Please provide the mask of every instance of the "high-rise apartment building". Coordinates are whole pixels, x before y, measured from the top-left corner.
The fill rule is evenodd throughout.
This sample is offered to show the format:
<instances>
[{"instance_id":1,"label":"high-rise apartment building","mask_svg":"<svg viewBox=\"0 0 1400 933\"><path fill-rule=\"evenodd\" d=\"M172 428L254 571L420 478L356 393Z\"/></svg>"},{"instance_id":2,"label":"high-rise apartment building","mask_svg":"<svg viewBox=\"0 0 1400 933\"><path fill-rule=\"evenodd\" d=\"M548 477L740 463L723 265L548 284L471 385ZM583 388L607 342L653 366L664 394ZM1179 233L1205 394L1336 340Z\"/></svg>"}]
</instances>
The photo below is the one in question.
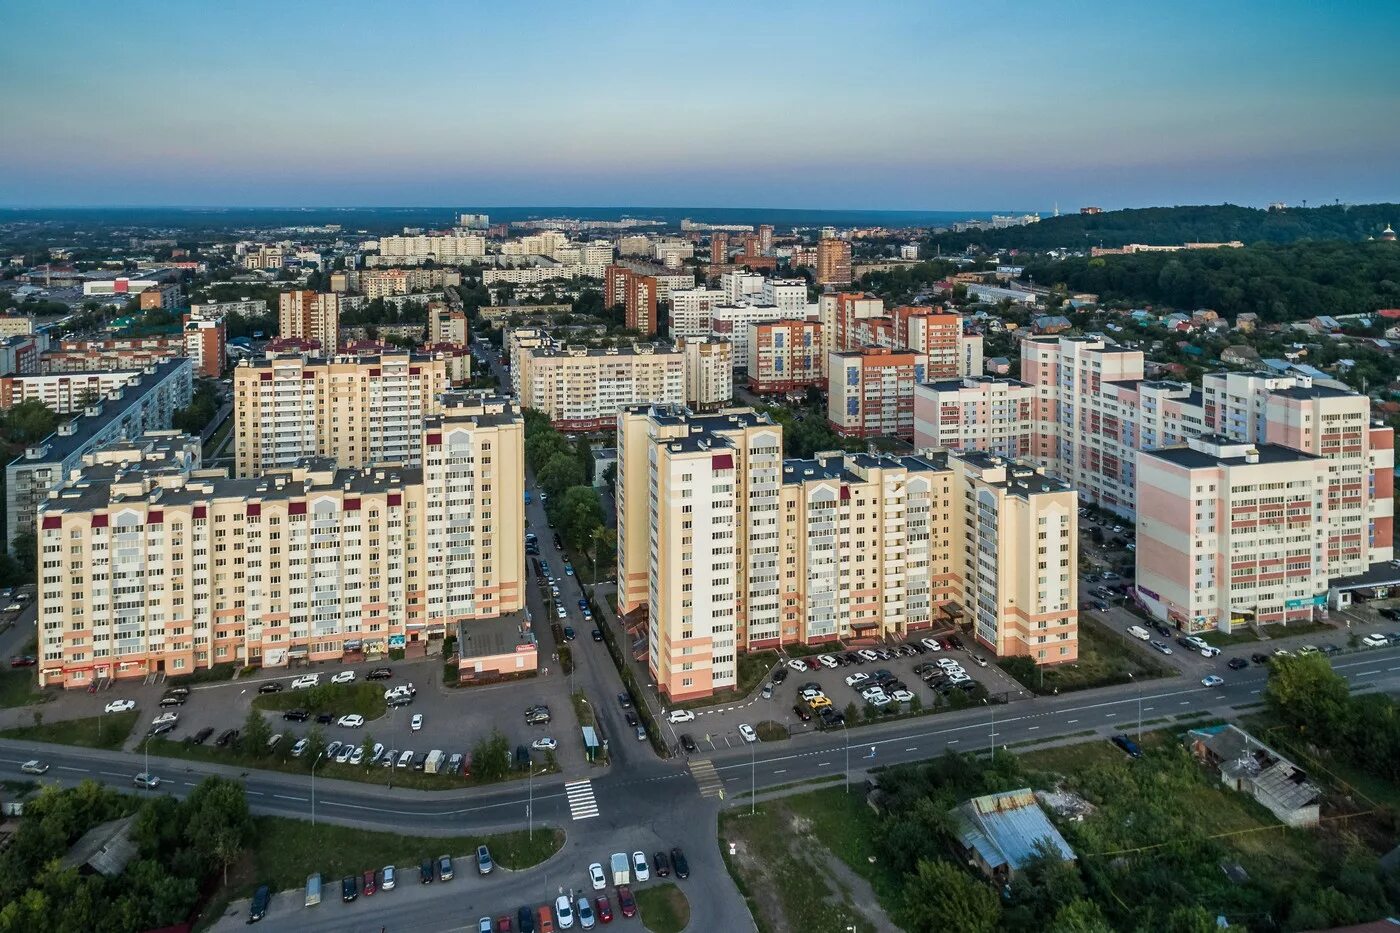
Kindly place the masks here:
<instances>
[{"instance_id":1,"label":"high-rise apartment building","mask_svg":"<svg viewBox=\"0 0 1400 933\"><path fill-rule=\"evenodd\" d=\"M732 357L733 347L729 340L707 337L689 337L677 342L684 355L685 391L684 403L696 410L709 410L730 403L733 397L734 374Z\"/></svg>"},{"instance_id":2,"label":"high-rise apartment building","mask_svg":"<svg viewBox=\"0 0 1400 933\"><path fill-rule=\"evenodd\" d=\"M802 319L806 316L802 310L785 310L772 306L742 303L717 305L711 310L710 331L712 335L731 340L734 345L734 363L736 368L746 369L751 365L748 339L750 324Z\"/></svg>"},{"instance_id":3,"label":"high-rise apartment building","mask_svg":"<svg viewBox=\"0 0 1400 933\"><path fill-rule=\"evenodd\" d=\"M521 351L512 377L519 380L520 406L545 413L557 429L569 431L600 431L614 424L620 407L651 401L663 404L682 404L686 391L685 354L681 349L642 344L622 348L592 349L580 346L556 346L551 343Z\"/></svg>"},{"instance_id":4,"label":"high-rise apartment building","mask_svg":"<svg viewBox=\"0 0 1400 933\"><path fill-rule=\"evenodd\" d=\"M638 331L646 337L657 332L657 305L659 294L659 284L656 277L634 271L629 266L611 265L605 268L604 283L604 305L609 308L623 304L625 326Z\"/></svg>"},{"instance_id":5,"label":"high-rise apartment building","mask_svg":"<svg viewBox=\"0 0 1400 933\"><path fill-rule=\"evenodd\" d=\"M773 246L774 229L772 225L766 224L761 224L758 229L758 251L763 255L771 255Z\"/></svg>"},{"instance_id":6,"label":"high-rise apartment building","mask_svg":"<svg viewBox=\"0 0 1400 933\"><path fill-rule=\"evenodd\" d=\"M720 289L694 288L673 291L671 295L670 334L675 339L710 336L711 331L711 319L713 309L727 302L726 293Z\"/></svg>"},{"instance_id":7,"label":"high-rise apartment building","mask_svg":"<svg viewBox=\"0 0 1400 933\"><path fill-rule=\"evenodd\" d=\"M760 293L756 299L756 303L775 307L785 313L806 315L808 310L807 285L805 279L764 279Z\"/></svg>"},{"instance_id":8,"label":"high-rise apartment building","mask_svg":"<svg viewBox=\"0 0 1400 933\"><path fill-rule=\"evenodd\" d=\"M710 244L710 264L718 266L728 263L729 239L728 233L721 231L711 233Z\"/></svg>"},{"instance_id":9,"label":"high-rise apartment building","mask_svg":"<svg viewBox=\"0 0 1400 933\"><path fill-rule=\"evenodd\" d=\"M820 286L844 287L852 283L852 259L851 244L847 241L830 237L825 237L818 241L816 256L816 283Z\"/></svg>"},{"instance_id":10,"label":"high-rise apartment building","mask_svg":"<svg viewBox=\"0 0 1400 933\"><path fill-rule=\"evenodd\" d=\"M429 306L428 316L429 320L429 343L435 345L450 345L456 347L468 347L470 340L467 316L463 311L453 309L442 303L434 303Z\"/></svg>"},{"instance_id":11,"label":"high-rise apartment building","mask_svg":"<svg viewBox=\"0 0 1400 933\"><path fill-rule=\"evenodd\" d=\"M223 318L213 319L203 319L186 314L183 325L183 332L186 354L193 362L199 375L212 378L218 378L222 373L227 360L227 329Z\"/></svg>"},{"instance_id":12,"label":"high-rise apartment building","mask_svg":"<svg viewBox=\"0 0 1400 933\"><path fill-rule=\"evenodd\" d=\"M747 377L749 391L761 394L800 392L812 387L823 387L826 383L826 358L822 348L822 325L816 321L788 320L749 324L746 344L748 355Z\"/></svg>"},{"instance_id":13,"label":"high-rise apartment building","mask_svg":"<svg viewBox=\"0 0 1400 933\"><path fill-rule=\"evenodd\" d=\"M333 293L323 293L307 290L295 290L280 293L279 298L279 337L319 341L321 352L327 356L334 355L339 344L340 296Z\"/></svg>"},{"instance_id":14,"label":"high-rise apartment building","mask_svg":"<svg viewBox=\"0 0 1400 933\"><path fill-rule=\"evenodd\" d=\"M380 264L387 265L402 262L416 264L429 260L445 265L456 265L468 263L485 256L485 237L475 234L436 236L421 235L381 237L378 241Z\"/></svg>"},{"instance_id":15,"label":"high-rise apartment building","mask_svg":"<svg viewBox=\"0 0 1400 933\"><path fill-rule=\"evenodd\" d=\"M230 479L198 468L198 443L183 437L151 439L89 458L78 480L45 503L40 522L40 683L72 687L157 673L186 674L220 663L273 667L381 655L392 649L503 622L524 608L523 518L523 422L503 400L487 399L429 418L423 427L424 468L345 469L318 457L256 479ZM533 652L527 631L509 661L533 669Z\"/></svg>"},{"instance_id":16,"label":"high-rise apartment building","mask_svg":"<svg viewBox=\"0 0 1400 933\"><path fill-rule=\"evenodd\" d=\"M822 644L839 639L901 637L961 622L998 655L1022 654L1044 664L1077 658L1074 493L1028 468L978 454L896 457L860 454L822 454L811 460L781 460L782 429L768 417L743 408L702 415L663 406L636 406L619 413L617 482L619 613L645 620L649 668L663 694L678 701L735 686L738 652L795 644Z\"/></svg>"},{"instance_id":17,"label":"high-rise apartment building","mask_svg":"<svg viewBox=\"0 0 1400 933\"><path fill-rule=\"evenodd\" d=\"M1010 459L1022 459L1030 457L1034 430L1034 421L1031 415L1035 389L1017 380L986 376L970 376L961 379L941 380L916 385L914 396L914 446L920 449L933 448L960 451L980 451Z\"/></svg>"},{"instance_id":18,"label":"high-rise apartment building","mask_svg":"<svg viewBox=\"0 0 1400 933\"><path fill-rule=\"evenodd\" d=\"M381 463L418 464L421 455L420 444L423 419L441 412L441 395L449 386L446 363L440 358L404 353L371 356L345 356L318 360L294 353L241 363L234 371L235 462L238 476L257 476L275 468L286 468L309 456L329 457L343 467L364 467Z\"/></svg>"},{"instance_id":19,"label":"high-rise apartment building","mask_svg":"<svg viewBox=\"0 0 1400 933\"><path fill-rule=\"evenodd\" d=\"M828 384L828 422L837 433L849 437L885 436L912 439L914 432L914 387L926 380L923 356L910 351L867 348L859 350L829 353L827 360Z\"/></svg>"}]
</instances>

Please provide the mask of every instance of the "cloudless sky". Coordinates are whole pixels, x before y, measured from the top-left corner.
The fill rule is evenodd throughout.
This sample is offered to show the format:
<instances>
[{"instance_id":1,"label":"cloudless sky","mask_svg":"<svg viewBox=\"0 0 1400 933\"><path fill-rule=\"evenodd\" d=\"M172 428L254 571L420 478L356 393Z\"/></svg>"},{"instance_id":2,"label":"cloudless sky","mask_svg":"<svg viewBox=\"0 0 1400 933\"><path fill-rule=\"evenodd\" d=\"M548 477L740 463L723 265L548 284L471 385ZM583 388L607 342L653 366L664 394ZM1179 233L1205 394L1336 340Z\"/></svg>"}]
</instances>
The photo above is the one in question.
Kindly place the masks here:
<instances>
[{"instance_id":1,"label":"cloudless sky","mask_svg":"<svg viewBox=\"0 0 1400 933\"><path fill-rule=\"evenodd\" d=\"M972 0L909 2L654 2L207 0L6 0L0 11L0 206L127 205L626 205L960 210L1199 203L1374 201L1400 198L1400 4L1390 0L1179 0L1170 3Z\"/></svg>"}]
</instances>

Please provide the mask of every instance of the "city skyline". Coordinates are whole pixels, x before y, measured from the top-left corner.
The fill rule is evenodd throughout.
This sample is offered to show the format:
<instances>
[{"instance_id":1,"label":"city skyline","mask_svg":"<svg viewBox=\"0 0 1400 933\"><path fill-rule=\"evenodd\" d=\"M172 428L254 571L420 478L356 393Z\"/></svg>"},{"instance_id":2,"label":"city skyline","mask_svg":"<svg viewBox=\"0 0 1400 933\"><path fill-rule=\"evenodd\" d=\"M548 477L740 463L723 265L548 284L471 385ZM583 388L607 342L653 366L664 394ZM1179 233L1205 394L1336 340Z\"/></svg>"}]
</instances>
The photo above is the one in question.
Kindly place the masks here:
<instances>
[{"instance_id":1,"label":"city skyline","mask_svg":"<svg viewBox=\"0 0 1400 933\"><path fill-rule=\"evenodd\" d=\"M1358 3L1340 11L1298 3L1179 6L1147 12L1096 4L1072 7L781 4L755 10L719 3L703 18L687 10L619 3L580 15L562 4L522 11L423 4L398 19L363 4L285 7L257 4L177 16L163 3L75 4L57 10L30 3L17 5L7 19L13 41L0 65L12 142L0 148L0 205L11 207L480 204L630 205L895 210L961 210L1166 204L1373 201L1395 197L1387 166L1399 140L1396 92L1384 76L1386 39L1400 23L1395 7Z\"/></svg>"}]
</instances>

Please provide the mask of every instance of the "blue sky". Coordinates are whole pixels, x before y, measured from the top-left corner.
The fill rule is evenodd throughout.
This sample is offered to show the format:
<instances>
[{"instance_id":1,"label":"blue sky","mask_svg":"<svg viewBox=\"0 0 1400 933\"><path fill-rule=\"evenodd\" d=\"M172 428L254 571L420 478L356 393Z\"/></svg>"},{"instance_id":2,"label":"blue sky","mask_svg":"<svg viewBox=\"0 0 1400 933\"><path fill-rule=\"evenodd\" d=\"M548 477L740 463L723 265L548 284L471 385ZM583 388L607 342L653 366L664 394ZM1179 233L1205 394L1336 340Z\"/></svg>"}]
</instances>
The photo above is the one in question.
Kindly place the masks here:
<instances>
[{"instance_id":1,"label":"blue sky","mask_svg":"<svg viewBox=\"0 0 1400 933\"><path fill-rule=\"evenodd\" d=\"M0 205L618 205L905 209L1063 208L1185 203L1396 200L1400 154L1400 5L1390 0L1343 2L942 2L550 2L187 2L6 0L0 66Z\"/></svg>"}]
</instances>

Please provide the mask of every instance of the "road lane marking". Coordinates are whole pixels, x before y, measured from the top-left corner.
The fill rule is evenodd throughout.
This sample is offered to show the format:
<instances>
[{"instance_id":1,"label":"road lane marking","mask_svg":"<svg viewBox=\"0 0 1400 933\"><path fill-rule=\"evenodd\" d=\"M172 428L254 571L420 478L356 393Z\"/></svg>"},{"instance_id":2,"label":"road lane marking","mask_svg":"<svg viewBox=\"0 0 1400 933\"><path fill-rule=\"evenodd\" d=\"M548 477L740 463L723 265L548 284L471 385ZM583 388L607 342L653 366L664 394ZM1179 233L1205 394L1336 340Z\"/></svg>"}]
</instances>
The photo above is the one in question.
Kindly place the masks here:
<instances>
[{"instance_id":1,"label":"road lane marking","mask_svg":"<svg viewBox=\"0 0 1400 933\"><path fill-rule=\"evenodd\" d=\"M67 766L57 766L59 770L69 771L83 773L88 773L88 769L84 768L79 768Z\"/></svg>"},{"instance_id":2,"label":"road lane marking","mask_svg":"<svg viewBox=\"0 0 1400 933\"><path fill-rule=\"evenodd\" d=\"M1039 726L1030 726L1029 728L1028 726L1028 731L1033 731L1037 730L1041 727Z\"/></svg>"},{"instance_id":3,"label":"road lane marking","mask_svg":"<svg viewBox=\"0 0 1400 933\"><path fill-rule=\"evenodd\" d=\"M821 767L825 767L830 766L831 762L821 762L816 766Z\"/></svg>"},{"instance_id":4,"label":"road lane marking","mask_svg":"<svg viewBox=\"0 0 1400 933\"><path fill-rule=\"evenodd\" d=\"M273 794L273 798L298 802L306 802L308 798L297 796L293 796L277 794Z\"/></svg>"},{"instance_id":5,"label":"road lane marking","mask_svg":"<svg viewBox=\"0 0 1400 933\"><path fill-rule=\"evenodd\" d=\"M1067 724L1074 724L1078 722L1080 720L1076 719L1069 719L1071 720L1067 720Z\"/></svg>"},{"instance_id":6,"label":"road lane marking","mask_svg":"<svg viewBox=\"0 0 1400 933\"><path fill-rule=\"evenodd\" d=\"M917 746L913 746L911 747L907 747L903 750L907 752L915 751L917 750Z\"/></svg>"},{"instance_id":7,"label":"road lane marking","mask_svg":"<svg viewBox=\"0 0 1400 933\"><path fill-rule=\"evenodd\" d=\"M688 766L690 772L697 785L702 797L719 797L723 794L722 782L715 766L708 758L690 759Z\"/></svg>"},{"instance_id":8,"label":"road lane marking","mask_svg":"<svg viewBox=\"0 0 1400 933\"><path fill-rule=\"evenodd\" d=\"M783 774L787 772L787 769L778 769L772 772L774 774Z\"/></svg>"}]
</instances>

